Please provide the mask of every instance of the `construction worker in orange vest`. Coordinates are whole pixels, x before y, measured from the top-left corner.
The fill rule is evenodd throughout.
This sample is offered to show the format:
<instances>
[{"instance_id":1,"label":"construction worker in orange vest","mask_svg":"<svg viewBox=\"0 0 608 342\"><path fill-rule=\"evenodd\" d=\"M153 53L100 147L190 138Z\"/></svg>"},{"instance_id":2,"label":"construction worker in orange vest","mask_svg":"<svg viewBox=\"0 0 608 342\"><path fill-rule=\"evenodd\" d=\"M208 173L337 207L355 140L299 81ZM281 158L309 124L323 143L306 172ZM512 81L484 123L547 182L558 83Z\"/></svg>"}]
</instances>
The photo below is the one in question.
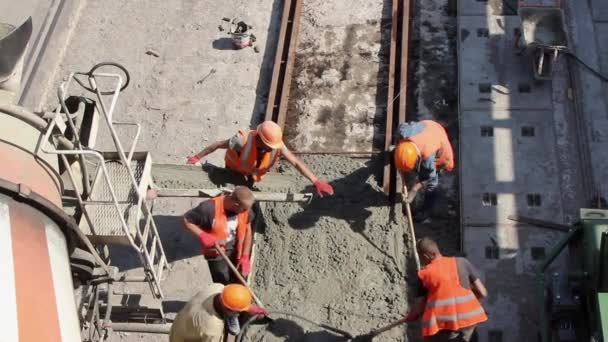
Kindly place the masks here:
<instances>
[{"instance_id":1,"label":"construction worker in orange vest","mask_svg":"<svg viewBox=\"0 0 608 342\"><path fill-rule=\"evenodd\" d=\"M468 342L472 338L476 325L487 320L485 312L480 303L480 299L487 297L487 291L480 279L479 273L471 263L465 258L449 257L442 256L436 242L429 238L423 238L417 241L417 248L423 267L417 273L422 286L406 318L408 322L419 320L422 326L422 333L424 341L433 342Z\"/></svg>"},{"instance_id":2,"label":"construction worker in orange vest","mask_svg":"<svg viewBox=\"0 0 608 342\"><path fill-rule=\"evenodd\" d=\"M437 122L430 120L425 120L418 122L403 123L399 125L399 136L400 140L394 151L394 159L396 167L401 176L404 188L407 184L407 174L414 171L417 175L417 180L414 185L408 188L407 203L412 203L420 189L425 187L424 203L416 212L414 219L418 222L424 221L428 216L437 196L437 190L439 182L439 172L443 170L451 172L454 168L454 154L445 129Z\"/></svg>"},{"instance_id":3,"label":"construction worker in orange vest","mask_svg":"<svg viewBox=\"0 0 608 342\"><path fill-rule=\"evenodd\" d=\"M243 313L266 316L267 312L262 308L252 305L252 294L244 285L234 284L226 285L214 283L208 285L191 299L177 315L171 327L169 341L174 342L188 342L192 341L207 342L224 342L224 329L226 324L229 334L237 336L240 332L239 315Z\"/></svg>"},{"instance_id":4,"label":"construction worker in orange vest","mask_svg":"<svg viewBox=\"0 0 608 342\"><path fill-rule=\"evenodd\" d=\"M197 236L202 246L201 251L206 257L213 281L217 283L227 284L234 281L228 265L215 248L216 243L220 246L236 265L243 276L247 277L250 271L250 256L252 241L252 234L251 223L255 216L251 209L255 200L251 190L243 186L237 186L232 193L216 197L202 202L183 216L183 224L188 231Z\"/></svg>"},{"instance_id":5,"label":"construction worker in orange vest","mask_svg":"<svg viewBox=\"0 0 608 342\"><path fill-rule=\"evenodd\" d=\"M264 121L254 130L240 130L234 136L229 139L216 142L207 147L200 152L187 158L187 164L194 164L198 162L207 155L219 149L226 149L225 161L226 167L251 178L255 182L259 182L280 157L282 155L304 176L310 180L316 189L319 196L323 197L324 194L333 195L333 190L332 186L316 177L303 162L296 157L284 144L282 140L282 130L274 121Z\"/></svg>"}]
</instances>

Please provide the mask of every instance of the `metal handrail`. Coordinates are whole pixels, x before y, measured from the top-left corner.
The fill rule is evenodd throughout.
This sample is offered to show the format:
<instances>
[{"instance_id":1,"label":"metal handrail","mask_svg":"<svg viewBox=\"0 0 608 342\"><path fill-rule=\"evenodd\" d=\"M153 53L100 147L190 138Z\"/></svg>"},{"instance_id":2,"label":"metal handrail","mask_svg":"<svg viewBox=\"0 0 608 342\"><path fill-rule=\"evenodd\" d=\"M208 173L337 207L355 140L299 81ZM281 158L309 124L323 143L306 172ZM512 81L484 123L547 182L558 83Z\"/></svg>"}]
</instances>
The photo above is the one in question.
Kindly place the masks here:
<instances>
[{"instance_id":1,"label":"metal handrail","mask_svg":"<svg viewBox=\"0 0 608 342\"><path fill-rule=\"evenodd\" d=\"M56 125L56 121L62 117L58 113L51 122L44 136L41 144L37 147L36 154L41 150L46 153L60 155L64 163L66 163L66 169L73 186L76 187L76 180L65 158L65 155L89 155L94 157L98 160L101 171L107 185L115 208L116 208L120 222L130 244L133 248L138 249L138 247L135 243L128 230L128 226L121 211L115 192L105 166L105 160L99 152L91 150L54 150L45 148L49 141L51 133ZM88 224L92 227L94 227L85 206L85 202L80 195L78 191L76 191L76 195Z\"/></svg>"}]
</instances>

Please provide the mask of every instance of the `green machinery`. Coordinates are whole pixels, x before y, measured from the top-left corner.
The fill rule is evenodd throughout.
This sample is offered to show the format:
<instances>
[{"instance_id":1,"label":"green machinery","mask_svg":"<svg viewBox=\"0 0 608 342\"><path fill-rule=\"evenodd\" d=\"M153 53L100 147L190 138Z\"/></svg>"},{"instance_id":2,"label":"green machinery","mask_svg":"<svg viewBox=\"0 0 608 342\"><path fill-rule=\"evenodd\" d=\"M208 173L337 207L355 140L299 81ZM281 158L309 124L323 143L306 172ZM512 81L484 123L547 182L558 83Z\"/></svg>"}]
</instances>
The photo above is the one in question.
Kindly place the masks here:
<instances>
[{"instance_id":1,"label":"green machinery","mask_svg":"<svg viewBox=\"0 0 608 342\"><path fill-rule=\"evenodd\" d=\"M564 226L567 230L566 235L555 245L538 269L538 286L540 306L540 319L541 329L540 333L542 342L591 341L599 342L608 341L608 210L600 209L581 209L579 222L570 227ZM554 261L567 248L568 253L567 262L567 272L564 274L556 272L548 274L547 270Z\"/></svg>"}]
</instances>

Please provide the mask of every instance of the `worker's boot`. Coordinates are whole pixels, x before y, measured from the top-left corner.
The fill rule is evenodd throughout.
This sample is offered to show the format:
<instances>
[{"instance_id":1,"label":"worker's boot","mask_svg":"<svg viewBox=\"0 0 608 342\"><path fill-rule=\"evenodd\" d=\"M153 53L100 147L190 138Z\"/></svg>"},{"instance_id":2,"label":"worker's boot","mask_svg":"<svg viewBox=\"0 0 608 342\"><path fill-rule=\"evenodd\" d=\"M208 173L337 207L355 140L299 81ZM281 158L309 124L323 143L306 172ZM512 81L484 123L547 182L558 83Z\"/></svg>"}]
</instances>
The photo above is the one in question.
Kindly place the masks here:
<instances>
[{"instance_id":1,"label":"worker's boot","mask_svg":"<svg viewBox=\"0 0 608 342\"><path fill-rule=\"evenodd\" d=\"M225 320L228 331L231 335L237 336L240 332L240 330L239 315L228 315Z\"/></svg>"}]
</instances>

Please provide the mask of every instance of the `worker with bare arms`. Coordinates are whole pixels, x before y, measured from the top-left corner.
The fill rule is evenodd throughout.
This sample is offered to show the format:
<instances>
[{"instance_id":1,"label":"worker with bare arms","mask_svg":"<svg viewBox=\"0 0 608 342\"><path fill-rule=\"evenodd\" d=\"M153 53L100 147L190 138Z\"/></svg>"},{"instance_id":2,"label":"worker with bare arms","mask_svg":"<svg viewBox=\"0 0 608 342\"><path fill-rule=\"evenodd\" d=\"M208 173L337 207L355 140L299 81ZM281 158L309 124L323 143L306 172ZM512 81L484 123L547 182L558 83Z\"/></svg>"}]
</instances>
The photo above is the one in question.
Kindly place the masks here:
<instances>
[{"instance_id":1,"label":"worker with bare arms","mask_svg":"<svg viewBox=\"0 0 608 342\"><path fill-rule=\"evenodd\" d=\"M224 342L224 327L227 326L228 333L232 335L238 335L240 331L239 316L244 313L255 315L267 315L266 311L252 304L252 296L250 290L243 285L235 284L226 285L215 283L211 283L193 297L177 315L172 325L169 338L170 342Z\"/></svg>"},{"instance_id":2,"label":"worker with bare arms","mask_svg":"<svg viewBox=\"0 0 608 342\"><path fill-rule=\"evenodd\" d=\"M237 266L242 275L246 278L250 271L250 256L252 241L252 232L251 223L255 216L251 209L255 200L251 190L243 186L237 186L232 193L219 196L202 202L197 206L186 213L182 218L184 226L188 231L197 236L202 246L201 250L207 260L213 281L217 283L227 284L233 282L228 264L217 251L215 247L217 243Z\"/></svg>"},{"instance_id":3,"label":"worker with bare arms","mask_svg":"<svg viewBox=\"0 0 608 342\"><path fill-rule=\"evenodd\" d=\"M400 140L394 151L395 165L401 176L404 188L408 184L408 173L415 173L417 179L412 187L408 187L408 195L405 200L408 204L413 202L418 192L424 187L425 191L423 205L415 212L414 221L421 222L427 219L438 195L439 173L444 170L448 172L454 170L454 154L445 129L437 122L430 120L424 120L419 122L403 123L399 125L399 136Z\"/></svg>"},{"instance_id":4,"label":"worker with bare arms","mask_svg":"<svg viewBox=\"0 0 608 342\"><path fill-rule=\"evenodd\" d=\"M425 342L470 342L476 326L488 319L480 303L481 299L487 297L487 291L480 279L479 273L476 269L467 259L458 257L446 257L441 254L436 242L429 238L423 238L417 241L417 248L423 267L418 272L418 277L421 283L420 291L405 319L410 322L419 320L422 326L422 334Z\"/></svg>"},{"instance_id":5,"label":"worker with bare arms","mask_svg":"<svg viewBox=\"0 0 608 342\"><path fill-rule=\"evenodd\" d=\"M304 176L312 182L319 196L327 194L332 195L334 190L331 185L325 182L312 173L305 163L298 159L284 144L282 138L282 129L272 121L264 121L254 130L240 130L229 139L216 142L207 147L200 152L187 158L187 164L195 164L203 158L218 149L226 149L225 162L226 167L248 177L251 181L259 182L282 155Z\"/></svg>"}]
</instances>

